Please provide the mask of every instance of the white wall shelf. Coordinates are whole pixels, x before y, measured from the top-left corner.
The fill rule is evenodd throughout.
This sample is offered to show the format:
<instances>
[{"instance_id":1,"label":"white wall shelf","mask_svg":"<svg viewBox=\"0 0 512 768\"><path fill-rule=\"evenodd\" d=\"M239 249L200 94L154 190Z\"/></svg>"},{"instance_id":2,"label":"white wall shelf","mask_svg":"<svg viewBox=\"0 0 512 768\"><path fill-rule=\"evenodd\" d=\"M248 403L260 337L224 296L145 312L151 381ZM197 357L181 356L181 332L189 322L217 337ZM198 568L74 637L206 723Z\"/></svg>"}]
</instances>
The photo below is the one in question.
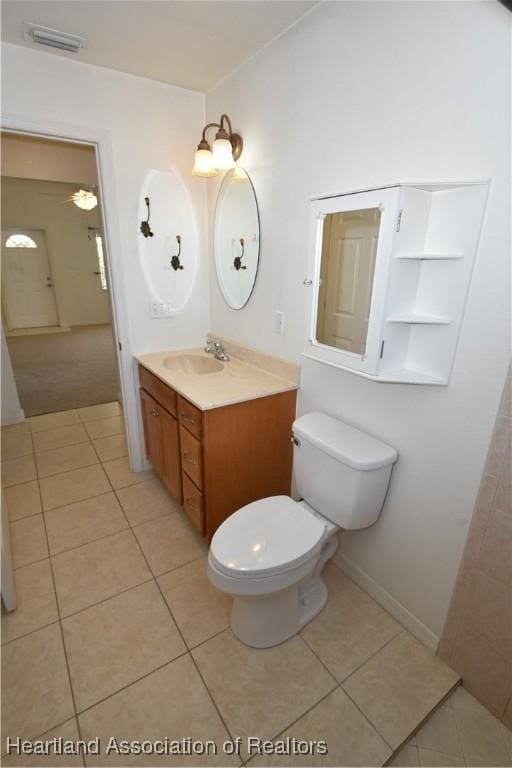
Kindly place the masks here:
<instances>
[{"instance_id":1,"label":"white wall shelf","mask_svg":"<svg viewBox=\"0 0 512 768\"><path fill-rule=\"evenodd\" d=\"M387 322L394 323L414 324L435 325L446 325L450 324L450 320L447 318L436 316L413 314L404 315L387 318Z\"/></svg>"},{"instance_id":2,"label":"white wall shelf","mask_svg":"<svg viewBox=\"0 0 512 768\"><path fill-rule=\"evenodd\" d=\"M464 257L463 254L455 253L396 253L396 259L420 260L446 260L461 259Z\"/></svg>"},{"instance_id":3,"label":"white wall shelf","mask_svg":"<svg viewBox=\"0 0 512 768\"><path fill-rule=\"evenodd\" d=\"M429 375L422 372L405 369L400 369L402 370L390 371L376 378L376 380L383 382L392 383L424 384L440 386L446 383L442 378Z\"/></svg>"}]
</instances>

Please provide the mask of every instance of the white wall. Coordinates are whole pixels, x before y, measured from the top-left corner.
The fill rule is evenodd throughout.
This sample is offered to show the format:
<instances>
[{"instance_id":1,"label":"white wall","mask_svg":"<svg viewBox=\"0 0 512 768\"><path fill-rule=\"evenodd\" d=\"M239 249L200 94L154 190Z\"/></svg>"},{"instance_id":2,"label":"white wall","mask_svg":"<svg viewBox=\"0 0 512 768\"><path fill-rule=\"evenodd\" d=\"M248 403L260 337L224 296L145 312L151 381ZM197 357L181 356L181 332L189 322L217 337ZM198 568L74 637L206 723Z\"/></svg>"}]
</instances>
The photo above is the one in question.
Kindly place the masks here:
<instances>
[{"instance_id":1,"label":"white wall","mask_svg":"<svg viewBox=\"0 0 512 768\"><path fill-rule=\"evenodd\" d=\"M2 176L37 179L87 184L92 186L97 184L96 163L94 149L89 146L62 142L57 142L31 137L12 134L2 133L1 140L1 170Z\"/></svg>"},{"instance_id":2,"label":"white wall","mask_svg":"<svg viewBox=\"0 0 512 768\"><path fill-rule=\"evenodd\" d=\"M11 362L5 338L3 323L1 325L1 352L0 356L1 366L1 425L8 425L24 421L24 413L21 407Z\"/></svg>"},{"instance_id":3,"label":"white wall","mask_svg":"<svg viewBox=\"0 0 512 768\"><path fill-rule=\"evenodd\" d=\"M71 126L81 133L108 134L103 142L108 178L104 180L108 189L105 204L112 254L119 271L113 276L125 298L119 312L125 317L127 329L121 340L123 347L121 358L123 373L128 388L125 405L128 413L131 440L130 453L134 467L139 469L143 461L140 435L137 429L137 385L132 353L199 344L204 341L208 324L208 276L206 268L200 269L193 299L182 313L173 319L151 320L149 314L149 297L138 258L137 249L139 235L138 206L143 178L149 168L164 170L174 168L189 189L197 214L201 235L206 231L205 196L204 183L190 175L194 149L204 123L204 97L197 93L130 75L15 46L4 44L2 48L3 111L12 126L12 114L31 123L60 124L66 138L76 138Z\"/></svg>"},{"instance_id":4,"label":"white wall","mask_svg":"<svg viewBox=\"0 0 512 768\"><path fill-rule=\"evenodd\" d=\"M69 201L71 194L76 191L77 185L42 180L2 177L2 229L43 229L60 325L74 326L110 323L111 319L108 292L101 290L100 278L93 273L99 270L95 238L89 227L99 229L101 224L99 207L89 211L82 210Z\"/></svg>"},{"instance_id":5,"label":"white wall","mask_svg":"<svg viewBox=\"0 0 512 768\"><path fill-rule=\"evenodd\" d=\"M497 2L327 2L207 94L207 115L210 120L227 111L244 137L245 147L241 162L252 177L260 209L262 236L260 270L254 295L243 311L230 311L223 302L215 279L211 279L211 328L221 335L303 363L303 372L299 406L301 412L319 409L341 418L392 444L401 452L380 522L366 531L343 534L343 551L368 587L375 581L384 600L397 601L394 608L405 618L408 610L418 632L431 641L441 633L505 377L509 347L509 95L509 12ZM380 384L300 358L305 331L305 287L310 195L370 186L403 178L461 179L493 177L490 200L458 352L449 387ZM274 332L274 311L285 310L285 335ZM210 211L216 186L210 184Z\"/></svg>"}]
</instances>

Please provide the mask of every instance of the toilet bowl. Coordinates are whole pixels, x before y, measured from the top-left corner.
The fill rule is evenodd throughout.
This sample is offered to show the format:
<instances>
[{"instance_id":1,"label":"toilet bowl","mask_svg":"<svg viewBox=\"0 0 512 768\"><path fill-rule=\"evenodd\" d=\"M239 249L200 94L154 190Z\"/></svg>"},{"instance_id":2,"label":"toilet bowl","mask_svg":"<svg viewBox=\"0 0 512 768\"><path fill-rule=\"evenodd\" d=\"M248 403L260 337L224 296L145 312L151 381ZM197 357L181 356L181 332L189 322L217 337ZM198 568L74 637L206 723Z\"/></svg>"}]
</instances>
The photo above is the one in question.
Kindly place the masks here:
<instances>
[{"instance_id":1,"label":"toilet bowl","mask_svg":"<svg viewBox=\"0 0 512 768\"><path fill-rule=\"evenodd\" d=\"M327 599L327 591L320 577L321 567L337 548L336 526L322 520L304 502L298 503L285 495L266 498L243 507L225 521L213 537L208 558L208 574L211 584L235 598L230 623L234 634L247 644L260 648L278 644L294 634L321 610Z\"/></svg>"},{"instance_id":2,"label":"toilet bowl","mask_svg":"<svg viewBox=\"0 0 512 768\"><path fill-rule=\"evenodd\" d=\"M212 538L208 561L208 578L213 585L234 598L230 627L241 641L253 647L264 648L283 642L295 634L323 608L327 600L327 589L321 577L322 569L337 549L337 531L341 528L361 529L375 522L381 510L389 482L392 466L398 456L395 449L368 435L324 414L313 412L294 421L294 463L297 486L305 500L298 502L287 496L268 497L244 506L224 521Z\"/></svg>"}]
</instances>

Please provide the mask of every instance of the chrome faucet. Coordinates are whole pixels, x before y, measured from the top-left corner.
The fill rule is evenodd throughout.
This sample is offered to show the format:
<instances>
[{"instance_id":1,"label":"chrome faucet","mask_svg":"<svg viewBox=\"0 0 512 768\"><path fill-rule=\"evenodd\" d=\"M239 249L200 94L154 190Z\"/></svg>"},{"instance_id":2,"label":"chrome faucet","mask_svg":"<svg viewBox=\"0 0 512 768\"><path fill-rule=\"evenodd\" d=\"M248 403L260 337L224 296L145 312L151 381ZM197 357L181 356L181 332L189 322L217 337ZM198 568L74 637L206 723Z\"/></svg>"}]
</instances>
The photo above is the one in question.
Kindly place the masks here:
<instances>
[{"instance_id":1,"label":"chrome faucet","mask_svg":"<svg viewBox=\"0 0 512 768\"><path fill-rule=\"evenodd\" d=\"M214 358L220 361L227 362L231 359L229 357L226 353L223 344L217 341L207 341L204 350L207 353L213 353Z\"/></svg>"}]
</instances>

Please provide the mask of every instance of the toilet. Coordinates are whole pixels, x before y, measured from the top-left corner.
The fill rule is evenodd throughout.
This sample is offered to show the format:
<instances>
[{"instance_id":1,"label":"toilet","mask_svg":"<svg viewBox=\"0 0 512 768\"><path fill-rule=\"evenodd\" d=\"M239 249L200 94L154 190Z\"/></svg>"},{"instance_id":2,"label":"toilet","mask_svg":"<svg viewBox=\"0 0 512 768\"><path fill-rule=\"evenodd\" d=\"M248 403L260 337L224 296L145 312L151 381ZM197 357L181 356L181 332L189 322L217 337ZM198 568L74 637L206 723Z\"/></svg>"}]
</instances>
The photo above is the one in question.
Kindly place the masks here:
<instances>
[{"instance_id":1,"label":"toilet","mask_svg":"<svg viewBox=\"0 0 512 768\"><path fill-rule=\"evenodd\" d=\"M208 578L213 585L234 598L231 616L231 630L244 643L255 648L265 648L281 643L295 634L323 608L328 598L327 589L321 577L323 567L337 549L337 531L363 529L375 523L381 511L389 484L392 468L398 457L395 449L363 432L323 413L313 412L298 418L293 424L294 466L297 489L303 500L298 502L287 496L267 497L242 507L224 521L212 538L208 561Z\"/></svg>"}]
</instances>

